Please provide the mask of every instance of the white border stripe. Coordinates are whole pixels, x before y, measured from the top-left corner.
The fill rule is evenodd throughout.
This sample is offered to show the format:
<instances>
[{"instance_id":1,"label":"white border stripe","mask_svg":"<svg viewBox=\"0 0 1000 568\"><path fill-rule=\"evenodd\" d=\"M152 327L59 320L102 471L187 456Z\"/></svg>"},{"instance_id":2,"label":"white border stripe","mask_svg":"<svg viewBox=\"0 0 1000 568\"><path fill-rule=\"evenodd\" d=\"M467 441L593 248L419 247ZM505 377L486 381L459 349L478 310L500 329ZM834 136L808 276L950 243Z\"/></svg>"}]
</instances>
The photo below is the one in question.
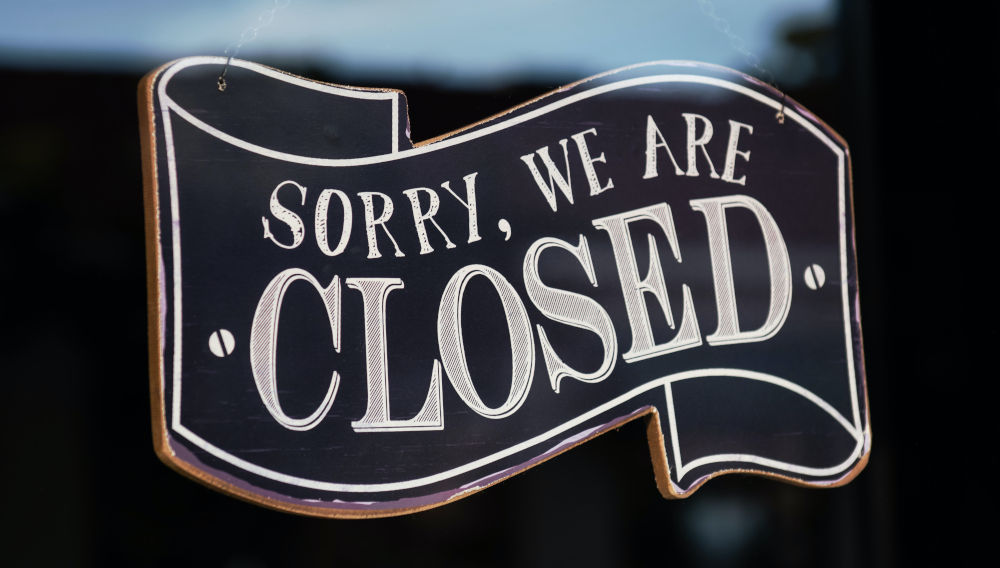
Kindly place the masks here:
<instances>
[{"instance_id":1,"label":"white border stripe","mask_svg":"<svg viewBox=\"0 0 1000 568\"><path fill-rule=\"evenodd\" d=\"M822 476L836 474L850 465L860 453L864 443L864 434L853 429L848 421L830 405L815 394L794 383L772 375L743 369L712 368L671 374L641 385L585 413L546 432L506 449L461 466L432 475L407 481L375 484L350 484L318 481L291 476L256 465L226 453L218 457L249 472L284 483L312 489L335 492L352 492L372 493L403 490L424 486L449 479L490 464L540 444L608 411L648 391L687 379L722 376L748 379L766 382L789 390L805 398L819 407L832 417L857 441L856 447L846 461L830 467L817 468L798 465L747 454L712 456L699 459L684 467L688 470L701 464L716 461L738 461L754 463L805 475ZM214 455L216 448L183 426L177 430L202 449ZM676 447L677 439L672 404L669 408L672 436Z\"/></svg>"}]
</instances>

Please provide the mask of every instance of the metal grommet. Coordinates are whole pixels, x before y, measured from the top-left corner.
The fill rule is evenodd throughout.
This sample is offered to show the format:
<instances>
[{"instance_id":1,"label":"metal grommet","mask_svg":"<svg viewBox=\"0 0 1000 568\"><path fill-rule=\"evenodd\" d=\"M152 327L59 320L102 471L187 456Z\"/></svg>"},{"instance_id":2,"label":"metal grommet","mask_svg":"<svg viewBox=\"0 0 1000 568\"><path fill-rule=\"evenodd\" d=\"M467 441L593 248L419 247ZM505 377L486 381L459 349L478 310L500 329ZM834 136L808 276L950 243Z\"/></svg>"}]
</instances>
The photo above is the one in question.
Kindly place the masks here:
<instances>
[{"instance_id":1,"label":"metal grommet","mask_svg":"<svg viewBox=\"0 0 1000 568\"><path fill-rule=\"evenodd\" d=\"M225 79L226 74L229 66L232 59L232 55L229 55L221 73L217 80L217 87L220 92L224 92L227 87L227 83Z\"/></svg>"}]
</instances>

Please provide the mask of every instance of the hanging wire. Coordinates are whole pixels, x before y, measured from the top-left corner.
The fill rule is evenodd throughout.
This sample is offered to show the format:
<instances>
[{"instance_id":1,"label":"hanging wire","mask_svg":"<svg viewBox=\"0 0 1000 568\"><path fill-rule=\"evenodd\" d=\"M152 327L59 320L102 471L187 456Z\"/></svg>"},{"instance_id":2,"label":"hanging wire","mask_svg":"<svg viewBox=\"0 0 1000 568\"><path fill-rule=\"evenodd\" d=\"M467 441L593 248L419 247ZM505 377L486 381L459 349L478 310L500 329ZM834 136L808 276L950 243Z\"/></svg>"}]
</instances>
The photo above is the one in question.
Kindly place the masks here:
<instances>
[{"instance_id":1,"label":"hanging wire","mask_svg":"<svg viewBox=\"0 0 1000 568\"><path fill-rule=\"evenodd\" d=\"M726 36L732 48L743 56L745 61L764 81L782 94L780 108L775 116L779 124L783 124L785 119L785 105L786 95L777 85L774 77L770 70L763 66L759 57L748 49L743 38L733 32L728 20L718 15L714 3L710 0L697 0L698 5L705 16L711 19L716 30Z\"/></svg>"},{"instance_id":2,"label":"hanging wire","mask_svg":"<svg viewBox=\"0 0 1000 568\"><path fill-rule=\"evenodd\" d=\"M225 91L227 87L225 77L231 61L245 44L249 43L257 37L259 31L272 23L276 12L288 6L292 0L275 0L272 7L263 11L258 15L257 22L243 30L238 41L233 43L226 47L224 54L228 57L220 75L217 80L217 85L220 92Z\"/></svg>"}]
</instances>

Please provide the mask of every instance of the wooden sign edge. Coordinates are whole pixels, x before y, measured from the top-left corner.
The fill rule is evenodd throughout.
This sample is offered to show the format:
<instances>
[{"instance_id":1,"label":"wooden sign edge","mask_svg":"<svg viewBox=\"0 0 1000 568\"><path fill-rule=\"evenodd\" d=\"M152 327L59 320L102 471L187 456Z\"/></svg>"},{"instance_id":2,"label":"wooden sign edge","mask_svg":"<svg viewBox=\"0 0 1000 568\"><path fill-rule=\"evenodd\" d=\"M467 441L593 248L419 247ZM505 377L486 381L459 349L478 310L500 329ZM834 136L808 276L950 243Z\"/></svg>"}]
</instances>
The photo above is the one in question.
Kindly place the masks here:
<instances>
[{"instance_id":1,"label":"wooden sign edge","mask_svg":"<svg viewBox=\"0 0 1000 568\"><path fill-rule=\"evenodd\" d=\"M189 58L181 58L164 64L145 75L138 85L138 98L145 226L150 399L153 443L156 455L166 465L184 476L230 496L272 509L313 517L345 519L381 518L405 515L435 508L465 498L534 467L641 417L645 418L647 439L657 488L663 497L669 499L687 499L710 480L723 475L744 474L773 479L801 487L830 488L843 486L857 477L869 461L872 443L872 434L861 321L857 318L859 354L857 363L860 374L861 399L864 403L864 444L856 463L839 478L825 482L810 482L779 473L751 468L727 468L701 477L685 491L672 482L658 410L651 406L604 425L580 440L522 464L483 484L451 495L444 499L416 506L378 509L358 509L306 505L273 499L229 482L184 460L173 451L167 426L164 401L163 336L163 269L159 228L160 211L156 149L156 118L153 89L160 75L174 65ZM846 200L851 222L847 236L853 256L853 270L857 276L857 258L852 161L846 141L824 121L795 101L770 85L743 73L723 66L682 60L660 60L632 65L611 70L567 84L459 129L413 144L418 147L453 137L587 82L615 73L650 65L677 65L732 75L770 93L833 137L844 151L846 166ZM356 90L404 93L396 89L356 87L323 82L268 68L303 81ZM860 285L855 283L855 305L860 304Z\"/></svg>"}]
</instances>

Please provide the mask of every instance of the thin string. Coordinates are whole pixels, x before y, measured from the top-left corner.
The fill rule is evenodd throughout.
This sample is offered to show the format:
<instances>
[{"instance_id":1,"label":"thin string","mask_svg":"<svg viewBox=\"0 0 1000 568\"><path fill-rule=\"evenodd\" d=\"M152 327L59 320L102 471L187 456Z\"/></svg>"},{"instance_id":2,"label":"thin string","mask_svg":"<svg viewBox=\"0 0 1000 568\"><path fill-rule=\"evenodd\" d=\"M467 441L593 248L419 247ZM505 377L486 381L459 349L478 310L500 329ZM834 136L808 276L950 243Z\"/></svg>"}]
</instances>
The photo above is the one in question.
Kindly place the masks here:
<instances>
[{"instance_id":1,"label":"thin string","mask_svg":"<svg viewBox=\"0 0 1000 568\"><path fill-rule=\"evenodd\" d=\"M748 49L744 40L732 31L729 21L716 13L716 8L712 0L697 0L700 8L704 15L711 19L716 30L727 37L732 48L743 56L747 64L756 71L763 80L782 94L781 101L781 106L775 117L779 124L783 124L785 119L785 107L786 95L777 85L774 77L770 70L763 66L759 57Z\"/></svg>"},{"instance_id":2,"label":"thin string","mask_svg":"<svg viewBox=\"0 0 1000 568\"><path fill-rule=\"evenodd\" d=\"M290 4L291 0L274 0L274 5L270 8L261 12L258 16L256 23L243 30L238 41L233 43L226 47L224 54L228 57L220 75L217 80L217 85L220 92L226 90L227 86L225 78L229 66L231 61L245 44L249 43L257 37L259 31L272 23L276 12L286 7Z\"/></svg>"}]
</instances>

